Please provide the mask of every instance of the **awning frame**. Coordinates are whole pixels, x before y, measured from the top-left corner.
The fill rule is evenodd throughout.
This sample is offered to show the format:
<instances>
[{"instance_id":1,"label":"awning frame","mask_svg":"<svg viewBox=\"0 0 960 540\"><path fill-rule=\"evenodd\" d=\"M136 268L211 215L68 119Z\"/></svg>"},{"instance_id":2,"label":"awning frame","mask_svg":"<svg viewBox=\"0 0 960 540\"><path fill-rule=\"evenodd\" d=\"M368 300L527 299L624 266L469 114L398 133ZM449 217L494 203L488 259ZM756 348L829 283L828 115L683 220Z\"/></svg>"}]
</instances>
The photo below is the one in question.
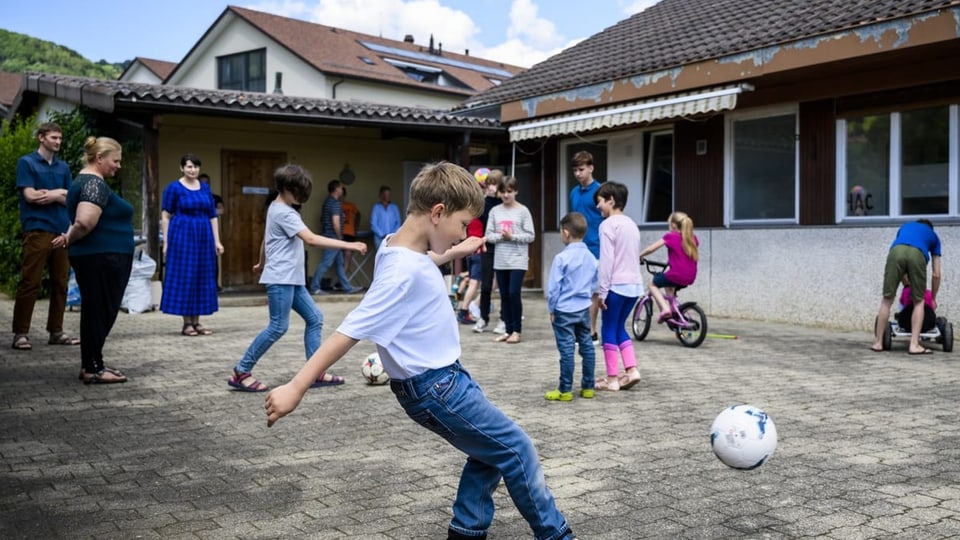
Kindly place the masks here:
<instances>
[{"instance_id":1,"label":"awning frame","mask_svg":"<svg viewBox=\"0 0 960 540\"><path fill-rule=\"evenodd\" d=\"M621 107L610 106L599 109L594 109L578 114L556 116L551 118L518 123L508 127L511 141L523 140L516 136L522 132L564 123L572 123L595 118L616 115L623 115L638 111L662 107L668 107L693 101L704 101L720 97L733 96L746 91L753 91L754 87L747 83L741 83L736 85L705 91L679 95L673 95L665 98L648 100Z\"/></svg>"}]
</instances>

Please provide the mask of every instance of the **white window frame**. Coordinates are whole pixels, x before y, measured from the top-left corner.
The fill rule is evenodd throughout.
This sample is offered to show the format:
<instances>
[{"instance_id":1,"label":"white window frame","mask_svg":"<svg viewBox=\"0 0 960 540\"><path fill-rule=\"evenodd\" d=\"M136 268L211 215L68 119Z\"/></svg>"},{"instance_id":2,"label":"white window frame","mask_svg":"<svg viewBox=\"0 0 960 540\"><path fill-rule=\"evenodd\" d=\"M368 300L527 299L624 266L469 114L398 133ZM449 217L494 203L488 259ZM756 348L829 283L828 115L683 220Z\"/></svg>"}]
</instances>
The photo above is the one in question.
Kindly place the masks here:
<instances>
[{"instance_id":1,"label":"white window frame","mask_svg":"<svg viewBox=\"0 0 960 540\"><path fill-rule=\"evenodd\" d=\"M738 112L732 112L725 115L724 154L724 226L751 224L782 224L795 225L799 223L800 203L800 176L799 172L800 164L799 139L799 106L795 103L790 104L759 108ZM795 121L795 148L794 177L794 218L758 219L734 219L734 197L735 191L734 180L734 125L736 121L757 119L784 115L793 114Z\"/></svg>"},{"instance_id":2,"label":"white window frame","mask_svg":"<svg viewBox=\"0 0 960 540\"><path fill-rule=\"evenodd\" d=\"M948 214L912 214L902 215L901 186L901 111L893 111L889 113L890 117L889 194L890 207L888 214L872 216L846 216L847 178L847 119L841 118L836 120L836 164L835 223L888 222L892 220L900 221L906 218L915 219L925 218L938 219L949 217L957 217L960 212L960 202L957 197L960 193L960 106L953 104L948 106L949 128L948 207Z\"/></svg>"}]
</instances>

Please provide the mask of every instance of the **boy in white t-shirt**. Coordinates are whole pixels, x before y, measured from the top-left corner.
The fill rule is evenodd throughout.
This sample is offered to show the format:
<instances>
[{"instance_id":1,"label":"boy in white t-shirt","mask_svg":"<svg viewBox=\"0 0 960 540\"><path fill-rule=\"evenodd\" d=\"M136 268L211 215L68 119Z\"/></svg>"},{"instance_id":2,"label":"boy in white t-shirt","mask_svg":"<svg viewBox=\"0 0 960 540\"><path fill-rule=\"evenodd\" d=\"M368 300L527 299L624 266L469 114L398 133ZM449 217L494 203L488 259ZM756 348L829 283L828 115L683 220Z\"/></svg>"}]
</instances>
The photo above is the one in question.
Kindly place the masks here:
<instances>
[{"instance_id":1,"label":"boy in white t-shirt","mask_svg":"<svg viewBox=\"0 0 960 540\"><path fill-rule=\"evenodd\" d=\"M234 369L227 385L239 391L260 392L269 390L268 386L253 377L251 371L264 353L287 332L291 310L295 311L305 320L304 341L306 358L310 358L320 346L323 316L305 286L304 243L325 248L349 249L364 254L367 248L364 242L346 242L314 234L304 223L294 205L304 204L309 198L312 190L312 180L308 172L298 165L287 164L275 170L277 197L268 207L264 240L259 263L253 268L255 272L262 272L259 282L266 286L270 320L268 327L258 334ZM341 376L320 372L309 387L339 385L345 381Z\"/></svg>"},{"instance_id":2,"label":"boy in white t-shirt","mask_svg":"<svg viewBox=\"0 0 960 540\"><path fill-rule=\"evenodd\" d=\"M449 303L446 287L437 263L474 252L483 245L483 238L466 236L466 227L483 208L483 193L471 174L462 168L446 162L424 166L411 185L407 218L396 234L388 236L377 251L373 282L363 299L290 382L271 391L265 403L269 426L296 408L311 383L363 338L374 342L391 381L391 388L406 413L415 421L443 438L469 456L462 472L447 539L485 539L494 514L493 493L502 478L513 501L539 540L568 540L574 537L546 485L537 452L526 433L488 400L459 361L461 353L458 323Z\"/></svg>"}]
</instances>

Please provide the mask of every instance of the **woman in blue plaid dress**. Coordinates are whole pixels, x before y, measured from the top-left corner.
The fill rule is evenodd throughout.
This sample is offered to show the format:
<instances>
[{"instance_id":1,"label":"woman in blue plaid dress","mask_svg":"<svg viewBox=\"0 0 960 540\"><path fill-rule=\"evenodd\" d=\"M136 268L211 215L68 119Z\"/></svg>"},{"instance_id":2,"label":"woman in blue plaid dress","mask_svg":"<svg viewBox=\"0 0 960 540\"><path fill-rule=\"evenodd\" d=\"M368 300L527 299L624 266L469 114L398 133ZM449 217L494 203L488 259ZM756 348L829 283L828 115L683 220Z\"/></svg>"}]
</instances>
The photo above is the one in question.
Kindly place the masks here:
<instances>
[{"instance_id":1,"label":"woman in blue plaid dress","mask_svg":"<svg viewBox=\"0 0 960 540\"><path fill-rule=\"evenodd\" d=\"M197 155L187 154L181 158L181 170L183 175L164 190L162 200L163 252L165 263L163 291L160 308L162 312L183 316L182 334L186 336L208 335L212 332L200 324L199 316L211 314L218 310L216 275L216 257L224 252L219 236L218 220L215 203L209 186L198 179L201 162Z\"/></svg>"}]
</instances>

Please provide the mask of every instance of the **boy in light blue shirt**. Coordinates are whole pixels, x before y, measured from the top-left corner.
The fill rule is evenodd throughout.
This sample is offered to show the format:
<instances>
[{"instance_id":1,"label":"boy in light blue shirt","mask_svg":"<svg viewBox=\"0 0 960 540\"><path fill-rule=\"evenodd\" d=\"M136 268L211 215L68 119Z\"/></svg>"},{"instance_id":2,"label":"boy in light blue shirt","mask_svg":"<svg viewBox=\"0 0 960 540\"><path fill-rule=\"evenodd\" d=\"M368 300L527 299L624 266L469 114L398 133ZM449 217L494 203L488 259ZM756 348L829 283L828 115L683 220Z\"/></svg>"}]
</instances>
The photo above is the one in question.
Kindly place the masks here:
<instances>
[{"instance_id":1,"label":"boy in light blue shirt","mask_svg":"<svg viewBox=\"0 0 960 540\"><path fill-rule=\"evenodd\" d=\"M554 258L549 275L546 296L547 304L560 356L560 375L558 388L545 393L545 399L552 401L569 401L573 399L572 386L575 363L575 343L579 346L582 361L581 398L593 398L595 391L595 350L592 342L590 323L590 308L598 283L597 260L583 240L587 230L587 221L580 212L571 212L563 217L560 223L561 235L566 248Z\"/></svg>"}]
</instances>

